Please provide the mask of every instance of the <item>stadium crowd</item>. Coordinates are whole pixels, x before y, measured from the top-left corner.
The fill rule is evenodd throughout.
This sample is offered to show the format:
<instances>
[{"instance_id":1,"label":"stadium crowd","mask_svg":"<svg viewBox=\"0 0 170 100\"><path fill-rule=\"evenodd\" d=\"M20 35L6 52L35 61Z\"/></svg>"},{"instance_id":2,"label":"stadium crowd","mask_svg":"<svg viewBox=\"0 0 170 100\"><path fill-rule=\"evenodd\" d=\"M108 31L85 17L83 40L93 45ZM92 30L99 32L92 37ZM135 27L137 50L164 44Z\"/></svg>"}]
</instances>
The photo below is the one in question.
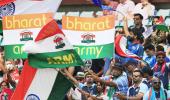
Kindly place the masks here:
<instances>
[{"instance_id":1,"label":"stadium crowd","mask_svg":"<svg viewBox=\"0 0 170 100\"><path fill-rule=\"evenodd\" d=\"M170 41L169 26L166 26L165 22L164 22L167 17L157 16L155 6L151 4L148 0L141 0L141 2L135 5L134 1L128 0L119 0L119 3L115 0L104 0L104 5L102 5L103 12L103 16L110 15L116 15L116 20L122 23L116 26L115 37L115 41L117 37L121 36L127 39L127 49L131 52L139 57L139 59L135 59L130 57L124 57L119 54L119 50L115 50L115 54L113 58L94 59L90 60L84 60L85 66L70 67L66 69L60 69L66 77L74 83L74 85L65 96L65 100L143 100L170 100ZM4 51L2 46L0 49L0 100L9 100L18 82L20 73L22 69L24 60L22 59L13 60L9 59L4 61ZM153 24L149 25L145 25L142 23L147 19ZM133 20L133 26L128 25L129 20ZM94 17L102 17L95 14L94 13ZM93 0L87 0L93 3ZM165 28L159 28L163 26ZM151 27L152 31L149 31ZM115 49L117 46L115 44Z\"/></svg>"}]
</instances>

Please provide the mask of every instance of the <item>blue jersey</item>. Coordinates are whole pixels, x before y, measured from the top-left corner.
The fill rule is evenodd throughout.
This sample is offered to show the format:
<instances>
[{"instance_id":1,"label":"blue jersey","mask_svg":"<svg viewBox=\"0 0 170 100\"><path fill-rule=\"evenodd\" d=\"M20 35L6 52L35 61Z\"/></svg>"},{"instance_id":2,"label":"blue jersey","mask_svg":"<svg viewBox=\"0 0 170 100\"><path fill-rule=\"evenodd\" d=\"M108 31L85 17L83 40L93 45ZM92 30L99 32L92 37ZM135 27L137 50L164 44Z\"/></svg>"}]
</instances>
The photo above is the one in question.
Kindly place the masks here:
<instances>
[{"instance_id":1,"label":"blue jersey","mask_svg":"<svg viewBox=\"0 0 170 100\"><path fill-rule=\"evenodd\" d=\"M142 45L141 44L128 42L128 48L127 46L128 50L129 50L133 53L137 55L141 58L143 57L144 49Z\"/></svg>"}]
</instances>

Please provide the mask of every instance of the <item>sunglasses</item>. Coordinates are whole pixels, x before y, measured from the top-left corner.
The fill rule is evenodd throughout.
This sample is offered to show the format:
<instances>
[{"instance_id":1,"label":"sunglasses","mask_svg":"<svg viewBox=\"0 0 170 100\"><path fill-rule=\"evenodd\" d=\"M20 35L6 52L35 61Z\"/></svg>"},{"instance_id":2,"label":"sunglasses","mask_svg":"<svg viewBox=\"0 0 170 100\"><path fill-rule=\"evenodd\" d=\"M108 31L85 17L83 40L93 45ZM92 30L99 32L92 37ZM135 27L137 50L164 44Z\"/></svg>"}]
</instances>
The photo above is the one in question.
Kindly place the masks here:
<instances>
[{"instance_id":1,"label":"sunglasses","mask_svg":"<svg viewBox=\"0 0 170 100\"><path fill-rule=\"evenodd\" d=\"M161 84L161 82L153 82L153 84Z\"/></svg>"},{"instance_id":2,"label":"sunglasses","mask_svg":"<svg viewBox=\"0 0 170 100\"><path fill-rule=\"evenodd\" d=\"M163 59L166 57L158 57L160 60L162 58Z\"/></svg>"}]
</instances>

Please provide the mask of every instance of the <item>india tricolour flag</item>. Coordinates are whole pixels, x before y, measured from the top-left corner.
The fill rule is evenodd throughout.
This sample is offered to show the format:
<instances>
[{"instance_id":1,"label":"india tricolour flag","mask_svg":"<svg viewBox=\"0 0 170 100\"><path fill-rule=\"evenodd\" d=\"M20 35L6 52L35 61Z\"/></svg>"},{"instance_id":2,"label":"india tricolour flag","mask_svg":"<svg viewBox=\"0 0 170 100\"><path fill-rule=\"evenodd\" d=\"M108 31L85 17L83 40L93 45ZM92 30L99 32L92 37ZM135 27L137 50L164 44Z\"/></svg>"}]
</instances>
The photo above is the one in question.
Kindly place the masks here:
<instances>
[{"instance_id":1,"label":"india tricolour flag","mask_svg":"<svg viewBox=\"0 0 170 100\"><path fill-rule=\"evenodd\" d=\"M21 15L7 16L3 17L3 38L2 45L5 45L5 58L17 59L18 58L25 58L27 57L26 53L24 53L22 49L22 45L26 43L27 41L31 41L35 40L36 37L40 31L42 27L52 20L52 18L53 14L49 13L43 13L39 14L29 14Z\"/></svg>"},{"instance_id":2,"label":"india tricolour flag","mask_svg":"<svg viewBox=\"0 0 170 100\"><path fill-rule=\"evenodd\" d=\"M82 59L95 59L107 57L113 57L114 47L114 35L115 31L114 26L115 19L114 16L113 16L109 15L111 16L107 16L96 18L86 18L76 17L64 16L62 19L62 27L65 34L68 39L74 47Z\"/></svg>"},{"instance_id":3,"label":"india tricolour flag","mask_svg":"<svg viewBox=\"0 0 170 100\"><path fill-rule=\"evenodd\" d=\"M56 12L62 0L0 0L0 11L1 9L0 15L0 19L4 16L16 15L21 14L26 14L41 13L45 13L49 12L54 13Z\"/></svg>"},{"instance_id":4,"label":"india tricolour flag","mask_svg":"<svg viewBox=\"0 0 170 100\"><path fill-rule=\"evenodd\" d=\"M27 60L24 65L23 71L22 71L19 82L17 86L11 99L9 100L63 100L63 99L65 95L72 85L72 84L68 79L55 69L48 68L44 69L37 69L30 66L29 65Z\"/></svg>"},{"instance_id":5,"label":"india tricolour flag","mask_svg":"<svg viewBox=\"0 0 170 100\"><path fill-rule=\"evenodd\" d=\"M32 67L43 68L60 68L72 66L79 66L83 65L83 63L76 51L74 50L72 45L68 42L65 36L58 26L55 20L53 20L44 26L34 41L27 42L24 46L24 50L29 53L28 55L29 63Z\"/></svg>"}]
</instances>

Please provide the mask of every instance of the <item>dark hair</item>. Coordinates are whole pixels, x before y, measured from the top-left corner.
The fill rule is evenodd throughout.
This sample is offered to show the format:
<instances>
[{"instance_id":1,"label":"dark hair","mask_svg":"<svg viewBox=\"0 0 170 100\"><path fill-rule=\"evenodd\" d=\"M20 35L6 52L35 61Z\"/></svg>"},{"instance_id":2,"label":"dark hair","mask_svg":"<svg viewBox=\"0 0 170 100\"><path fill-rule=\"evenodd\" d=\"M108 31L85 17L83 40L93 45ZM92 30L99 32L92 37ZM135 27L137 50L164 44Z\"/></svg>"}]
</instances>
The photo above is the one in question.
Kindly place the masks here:
<instances>
[{"instance_id":1,"label":"dark hair","mask_svg":"<svg viewBox=\"0 0 170 100\"><path fill-rule=\"evenodd\" d=\"M170 44L170 34L168 32L167 39L168 44Z\"/></svg>"},{"instance_id":2,"label":"dark hair","mask_svg":"<svg viewBox=\"0 0 170 100\"><path fill-rule=\"evenodd\" d=\"M10 88L10 86L8 82L6 81L2 81L0 84L1 87L3 83L6 83L7 87Z\"/></svg>"},{"instance_id":3,"label":"dark hair","mask_svg":"<svg viewBox=\"0 0 170 100\"><path fill-rule=\"evenodd\" d=\"M121 70L122 72L124 70L123 66L119 63L115 63L113 66L115 66L112 68L116 68Z\"/></svg>"},{"instance_id":4,"label":"dark hair","mask_svg":"<svg viewBox=\"0 0 170 100\"><path fill-rule=\"evenodd\" d=\"M133 73L138 72L139 72L141 76L143 76L143 72L139 69L135 70L134 70L132 74L133 76Z\"/></svg>"},{"instance_id":5,"label":"dark hair","mask_svg":"<svg viewBox=\"0 0 170 100\"><path fill-rule=\"evenodd\" d=\"M155 49L154 45L150 44L146 44L148 45L145 45L144 50L148 50L147 49L155 51Z\"/></svg>"},{"instance_id":6,"label":"dark hair","mask_svg":"<svg viewBox=\"0 0 170 100\"><path fill-rule=\"evenodd\" d=\"M153 16L153 19L157 18L158 19L161 17L159 16Z\"/></svg>"},{"instance_id":7,"label":"dark hair","mask_svg":"<svg viewBox=\"0 0 170 100\"><path fill-rule=\"evenodd\" d=\"M142 73L146 73L150 76L153 76L153 70L149 67L151 66L146 65L148 66L145 66L141 69Z\"/></svg>"},{"instance_id":8,"label":"dark hair","mask_svg":"<svg viewBox=\"0 0 170 100\"><path fill-rule=\"evenodd\" d=\"M143 16L139 13L135 13L134 16L139 16L141 20L143 20Z\"/></svg>"},{"instance_id":9,"label":"dark hair","mask_svg":"<svg viewBox=\"0 0 170 100\"><path fill-rule=\"evenodd\" d=\"M163 51L164 53L164 47L161 45L157 45L156 47L157 53L159 51Z\"/></svg>"}]
</instances>

